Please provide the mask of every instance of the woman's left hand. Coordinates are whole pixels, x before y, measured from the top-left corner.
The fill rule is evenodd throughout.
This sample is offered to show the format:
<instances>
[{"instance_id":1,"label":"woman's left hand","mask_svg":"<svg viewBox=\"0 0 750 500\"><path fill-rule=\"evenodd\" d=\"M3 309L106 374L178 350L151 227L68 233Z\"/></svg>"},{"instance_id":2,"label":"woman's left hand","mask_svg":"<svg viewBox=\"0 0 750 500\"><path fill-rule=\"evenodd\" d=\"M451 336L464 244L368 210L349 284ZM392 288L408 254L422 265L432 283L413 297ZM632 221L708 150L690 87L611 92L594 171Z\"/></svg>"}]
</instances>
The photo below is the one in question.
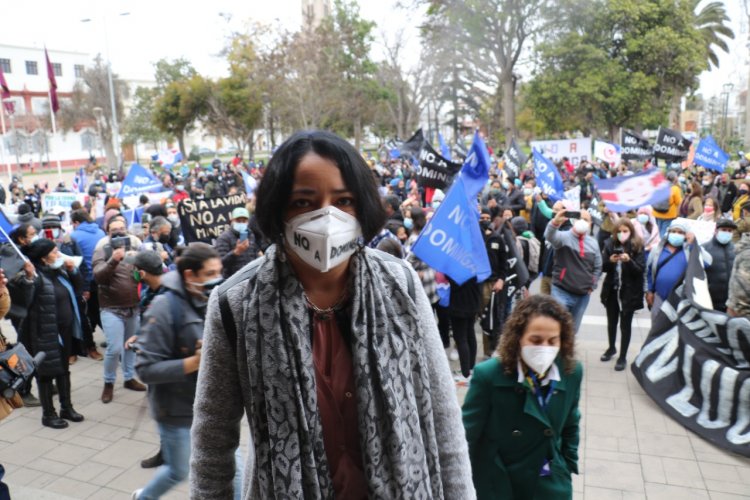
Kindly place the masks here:
<instances>
[{"instance_id":1,"label":"woman's left hand","mask_svg":"<svg viewBox=\"0 0 750 500\"><path fill-rule=\"evenodd\" d=\"M628 262L631 260L628 254L626 253L624 253L620 255L620 261L624 262Z\"/></svg>"}]
</instances>

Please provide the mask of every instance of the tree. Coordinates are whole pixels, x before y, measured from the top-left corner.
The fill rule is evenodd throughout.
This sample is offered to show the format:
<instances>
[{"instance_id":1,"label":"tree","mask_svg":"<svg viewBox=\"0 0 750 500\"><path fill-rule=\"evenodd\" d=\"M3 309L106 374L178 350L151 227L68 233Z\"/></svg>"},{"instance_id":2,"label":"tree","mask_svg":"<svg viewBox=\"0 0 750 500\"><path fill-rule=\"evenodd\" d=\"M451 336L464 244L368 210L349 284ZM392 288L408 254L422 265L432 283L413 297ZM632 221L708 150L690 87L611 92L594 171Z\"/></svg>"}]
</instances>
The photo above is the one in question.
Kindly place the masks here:
<instances>
[{"instance_id":1,"label":"tree","mask_svg":"<svg viewBox=\"0 0 750 500\"><path fill-rule=\"evenodd\" d=\"M154 103L160 91L156 88L139 87L135 90L133 104L129 113L124 122L124 131L123 142L126 144L148 143L152 145L154 149L158 149L158 142L166 138L165 134L158 128L154 124Z\"/></svg>"},{"instance_id":2,"label":"tree","mask_svg":"<svg viewBox=\"0 0 750 500\"><path fill-rule=\"evenodd\" d=\"M97 123L100 138L104 146L108 165L110 169L117 169L117 155L113 144L112 111L107 68L101 57L97 55L92 66L85 68L81 77L75 83L70 101L62 100L59 115L59 122L62 130L66 131L74 129L82 123ZM127 86L116 74L112 74L112 78L117 116L123 116L123 98L128 96L129 92Z\"/></svg>"},{"instance_id":3,"label":"tree","mask_svg":"<svg viewBox=\"0 0 750 500\"><path fill-rule=\"evenodd\" d=\"M487 87L486 96L500 96L503 116L502 130L507 144L516 133L515 114L515 93L518 76L513 72L528 42L545 25L541 20L540 11L546 9L551 2L546 0L427 0L429 7L427 29L447 23L451 26L458 45L471 49L464 54L466 63L470 67L471 79Z\"/></svg>"},{"instance_id":4,"label":"tree","mask_svg":"<svg viewBox=\"0 0 750 500\"><path fill-rule=\"evenodd\" d=\"M189 61L183 58L178 58L171 61L163 58L154 63L155 75L155 79L159 88L162 89L171 83L185 81L197 76L197 72Z\"/></svg>"},{"instance_id":5,"label":"tree","mask_svg":"<svg viewBox=\"0 0 750 500\"><path fill-rule=\"evenodd\" d=\"M253 158L254 133L263 118L263 107L260 89L252 84L245 74L233 74L228 77L220 79L211 86L211 91L207 101L208 110L206 120L206 126L216 135L230 138L241 153L249 147L250 158Z\"/></svg>"},{"instance_id":6,"label":"tree","mask_svg":"<svg viewBox=\"0 0 750 500\"><path fill-rule=\"evenodd\" d=\"M185 133L192 130L197 120L205 115L210 91L210 84L198 74L187 80L172 81L165 86L154 102L153 121L157 128L164 133L177 138L180 150L185 158L187 157L184 141Z\"/></svg>"}]
</instances>

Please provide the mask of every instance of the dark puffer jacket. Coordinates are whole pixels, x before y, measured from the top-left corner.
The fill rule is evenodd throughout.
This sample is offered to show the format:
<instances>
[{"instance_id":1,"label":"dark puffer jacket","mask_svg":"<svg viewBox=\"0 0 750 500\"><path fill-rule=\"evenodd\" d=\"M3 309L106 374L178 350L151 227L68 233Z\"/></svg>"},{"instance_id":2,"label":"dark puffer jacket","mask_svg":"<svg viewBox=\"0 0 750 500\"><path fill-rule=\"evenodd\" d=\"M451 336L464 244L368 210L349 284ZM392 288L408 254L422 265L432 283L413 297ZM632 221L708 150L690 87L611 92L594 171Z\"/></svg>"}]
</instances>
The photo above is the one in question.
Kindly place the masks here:
<instances>
[{"instance_id":1,"label":"dark puffer jacket","mask_svg":"<svg viewBox=\"0 0 750 500\"><path fill-rule=\"evenodd\" d=\"M735 258L735 252L734 243L730 243L723 245L717 241L715 236L702 247L710 254L712 262L705 269L708 282L709 292L715 309L725 311L728 296L729 282Z\"/></svg>"},{"instance_id":2,"label":"dark puffer jacket","mask_svg":"<svg viewBox=\"0 0 750 500\"><path fill-rule=\"evenodd\" d=\"M251 261L255 260L259 255L259 248L256 242L254 233L248 227L248 233L249 247L244 253L238 256L233 252L239 239L239 233L230 227L216 239L214 245L221 258L223 267L222 272L224 278L228 278Z\"/></svg>"},{"instance_id":3,"label":"dark puffer jacket","mask_svg":"<svg viewBox=\"0 0 750 500\"><path fill-rule=\"evenodd\" d=\"M57 317L57 310L54 284L52 280L57 278L58 273L68 280L76 292L80 291L83 281L80 273L70 276L64 271L41 270L37 267L37 275L34 279L34 290L32 301L29 305L29 313L23 326L24 337L29 343L25 345L32 355L44 351L46 355L45 359L37 369L37 375L44 377L52 377L63 375L66 371L63 355L63 348L60 344Z\"/></svg>"},{"instance_id":4,"label":"dark puffer jacket","mask_svg":"<svg viewBox=\"0 0 750 500\"><path fill-rule=\"evenodd\" d=\"M605 307L611 294L618 288L622 311L636 311L643 308L645 270L645 255L643 249L638 252L634 252L629 241L622 245L618 242L617 246L623 248L630 258L629 262L622 263L620 276L617 271L617 264L610 262L610 258L616 244L611 236L605 243L602 253L603 270L606 274L601 293L601 300Z\"/></svg>"}]
</instances>

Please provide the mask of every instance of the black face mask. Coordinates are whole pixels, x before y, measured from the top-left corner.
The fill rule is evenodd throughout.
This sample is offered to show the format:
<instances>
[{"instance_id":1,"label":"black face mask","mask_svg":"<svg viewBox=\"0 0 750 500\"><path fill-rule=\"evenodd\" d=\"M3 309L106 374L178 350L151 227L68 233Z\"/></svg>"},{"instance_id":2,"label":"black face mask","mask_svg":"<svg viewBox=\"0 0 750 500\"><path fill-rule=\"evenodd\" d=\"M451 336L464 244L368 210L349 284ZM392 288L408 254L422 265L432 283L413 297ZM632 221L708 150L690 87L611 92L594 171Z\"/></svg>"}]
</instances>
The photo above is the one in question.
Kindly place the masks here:
<instances>
[{"instance_id":1,"label":"black face mask","mask_svg":"<svg viewBox=\"0 0 750 500\"><path fill-rule=\"evenodd\" d=\"M166 244L169 243L170 237L170 235L164 234L163 234L159 236L158 241L158 242L162 244Z\"/></svg>"},{"instance_id":2,"label":"black face mask","mask_svg":"<svg viewBox=\"0 0 750 500\"><path fill-rule=\"evenodd\" d=\"M480 228L481 228L483 232L488 230L490 227L491 222L489 221L481 221L480 219L479 225L480 223Z\"/></svg>"},{"instance_id":3,"label":"black face mask","mask_svg":"<svg viewBox=\"0 0 750 500\"><path fill-rule=\"evenodd\" d=\"M125 237L128 235L124 232L116 232L118 233L114 233L110 236L111 240L113 238Z\"/></svg>"}]
</instances>

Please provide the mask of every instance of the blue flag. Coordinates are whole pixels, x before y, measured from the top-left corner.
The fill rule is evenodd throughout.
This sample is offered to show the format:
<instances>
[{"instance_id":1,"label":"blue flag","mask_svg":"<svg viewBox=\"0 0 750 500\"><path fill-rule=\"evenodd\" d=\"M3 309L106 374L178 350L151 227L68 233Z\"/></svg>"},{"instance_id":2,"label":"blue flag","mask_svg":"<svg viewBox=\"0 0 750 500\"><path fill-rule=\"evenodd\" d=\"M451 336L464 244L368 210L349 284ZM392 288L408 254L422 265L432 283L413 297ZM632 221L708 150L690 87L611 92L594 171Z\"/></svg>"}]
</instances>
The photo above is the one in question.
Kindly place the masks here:
<instances>
[{"instance_id":1,"label":"blue flag","mask_svg":"<svg viewBox=\"0 0 750 500\"><path fill-rule=\"evenodd\" d=\"M81 167L78 172L75 176L73 180L72 186L74 192L82 193L86 192L87 181L87 177L86 173L85 168Z\"/></svg>"},{"instance_id":2,"label":"blue flag","mask_svg":"<svg viewBox=\"0 0 750 500\"><path fill-rule=\"evenodd\" d=\"M8 219L4 212L0 208L0 243L5 243L10 241L10 236L9 236L13 229L13 225Z\"/></svg>"},{"instance_id":3,"label":"blue flag","mask_svg":"<svg viewBox=\"0 0 750 500\"><path fill-rule=\"evenodd\" d=\"M714 170L722 173L729 159L729 155L720 148L711 135L710 135L702 139L701 139L695 151L694 162L695 164L700 165L708 169Z\"/></svg>"},{"instance_id":4,"label":"blue flag","mask_svg":"<svg viewBox=\"0 0 750 500\"><path fill-rule=\"evenodd\" d=\"M446 143L442 134L438 132L439 146L440 146L441 154L443 157L449 160L451 159L451 151L449 147Z\"/></svg>"},{"instance_id":5,"label":"blue flag","mask_svg":"<svg viewBox=\"0 0 750 500\"><path fill-rule=\"evenodd\" d=\"M483 236L478 223L477 195L486 184L489 177L490 159L485 144L476 132L474 141L457 179L451 187L443 201L419 236L412 249L414 254L434 269L447 275L459 285L475 276L480 283L492 274Z\"/></svg>"},{"instance_id":6,"label":"blue flag","mask_svg":"<svg viewBox=\"0 0 750 500\"><path fill-rule=\"evenodd\" d=\"M534 149L533 154L533 160L536 178L538 186L548 197L554 201L562 200L564 196L564 188L562 179L557 168L550 160L546 158L538 151Z\"/></svg>"},{"instance_id":7,"label":"blue flag","mask_svg":"<svg viewBox=\"0 0 750 500\"><path fill-rule=\"evenodd\" d=\"M122 185L117 197L121 199L125 197L130 196L153 192L158 192L162 191L162 182L142 166L133 162L127 175L123 181Z\"/></svg>"},{"instance_id":8,"label":"blue flag","mask_svg":"<svg viewBox=\"0 0 750 500\"><path fill-rule=\"evenodd\" d=\"M245 191L248 196L254 193L255 189L257 185L257 180L253 177L243 170L242 175L245 187Z\"/></svg>"},{"instance_id":9,"label":"blue flag","mask_svg":"<svg viewBox=\"0 0 750 500\"><path fill-rule=\"evenodd\" d=\"M620 176L609 179L600 179L594 178L594 183L601 199L611 212L624 212L644 206L657 204L669 198L671 193L671 184L659 169L649 169L638 174L627 176Z\"/></svg>"}]
</instances>

